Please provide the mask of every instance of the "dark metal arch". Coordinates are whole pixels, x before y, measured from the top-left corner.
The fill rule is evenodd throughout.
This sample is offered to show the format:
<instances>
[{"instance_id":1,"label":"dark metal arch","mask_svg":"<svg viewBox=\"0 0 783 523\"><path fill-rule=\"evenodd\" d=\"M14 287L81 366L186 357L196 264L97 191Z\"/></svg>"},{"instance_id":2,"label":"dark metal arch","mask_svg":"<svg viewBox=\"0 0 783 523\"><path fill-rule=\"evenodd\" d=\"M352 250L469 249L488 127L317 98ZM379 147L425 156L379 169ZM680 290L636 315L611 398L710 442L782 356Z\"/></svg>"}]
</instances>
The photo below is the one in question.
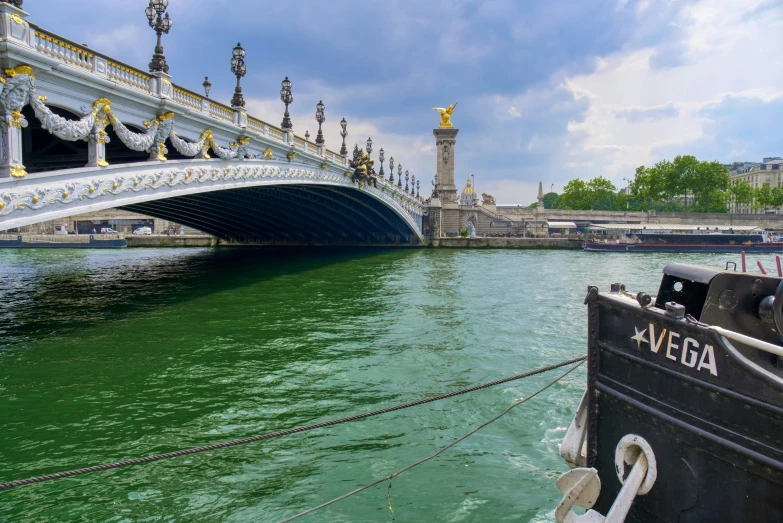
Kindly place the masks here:
<instances>
[{"instance_id":1,"label":"dark metal arch","mask_svg":"<svg viewBox=\"0 0 783 523\"><path fill-rule=\"evenodd\" d=\"M264 191L270 199L281 202L294 205L301 213L314 214L335 224L339 229L348 235L354 236L360 241L362 240L361 236L353 232L352 223L338 213L332 213L322 212L319 207L312 208L308 208L305 204L310 202L295 193L297 191L278 191L269 189L270 190ZM280 187L274 187L274 189L280 189Z\"/></svg>"},{"instance_id":2,"label":"dark metal arch","mask_svg":"<svg viewBox=\"0 0 783 523\"><path fill-rule=\"evenodd\" d=\"M236 223L227 218L217 222L220 218L217 214L222 214L221 210L214 211L212 215L195 214L192 209L183 208L183 202L176 202L172 200L158 200L122 207L124 209L139 212L199 229L224 239L231 239L233 235L240 236L245 232L240 228L236 227ZM226 230L232 231L227 235Z\"/></svg>"},{"instance_id":3,"label":"dark metal arch","mask_svg":"<svg viewBox=\"0 0 783 523\"><path fill-rule=\"evenodd\" d=\"M274 211L283 213L286 218L300 225L302 231L315 238L319 236L313 233L311 224L305 222L297 214L305 214L304 210L300 208L293 210L283 207L266 207L262 204L264 200L269 200L271 196L269 191L264 191L263 188L257 187L232 191L230 196L255 212L260 212L275 219ZM331 230L338 234L344 229L342 224L337 223L336 227L330 226ZM279 227L279 223L274 224ZM252 194L255 198L250 197Z\"/></svg>"},{"instance_id":4,"label":"dark metal arch","mask_svg":"<svg viewBox=\"0 0 783 523\"><path fill-rule=\"evenodd\" d=\"M383 243L394 244L401 238L408 241L413 230L409 224L385 203L349 187L335 187L304 183L232 188L172 197L123 206L124 208L191 226L222 238L246 243L271 241L344 244Z\"/></svg>"},{"instance_id":5,"label":"dark metal arch","mask_svg":"<svg viewBox=\"0 0 783 523\"><path fill-rule=\"evenodd\" d=\"M280 235L291 238L291 234L285 234L280 228L275 216L266 211L262 211L262 217L246 211L244 206L241 214L252 220L259 220L268 225L266 229L271 236ZM221 194L228 191L216 191L209 193L202 193L188 196L187 198L191 198L197 201L201 204L214 206L215 202L226 206L226 195ZM306 237L306 229L295 227L293 232L301 238Z\"/></svg>"},{"instance_id":6,"label":"dark metal arch","mask_svg":"<svg viewBox=\"0 0 783 523\"><path fill-rule=\"evenodd\" d=\"M326 188L319 186L309 186L318 188L319 192L309 190L308 194L310 195L308 199L319 203L326 209L330 208L330 202L339 206L347 214L353 215L354 219L349 224L355 227L361 228L366 234L371 235L379 230L378 225L369 217L356 211L344 202L329 199L324 195L318 193ZM304 192L305 187L299 186L296 191L285 188L285 191L279 191L293 198L297 198L302 199L301 193ZM275 187L276 191L284 188Z\"/></svg>"},{"instance_id":7,"label":"dark metal arch","mask_svg":"<svg viewBox=\"0 0 783 523\"><path fill-rule=\"evenodd\" d=\"M327 187L325 192L339 195L341 197L346 198L360 205L364 208L376 215L385 222L393 229L402 236L408 236L410 233L409 227L400 220L396 223L382 212L378 208L377 202L373 205L365 202L358 198L355 198L349 191L338 191L331 188ZM393 241L394 239L393 235L383 228L386 235ZM325 198L331 198L327 195L324 195Z\"/></svg>"}]
</instances>

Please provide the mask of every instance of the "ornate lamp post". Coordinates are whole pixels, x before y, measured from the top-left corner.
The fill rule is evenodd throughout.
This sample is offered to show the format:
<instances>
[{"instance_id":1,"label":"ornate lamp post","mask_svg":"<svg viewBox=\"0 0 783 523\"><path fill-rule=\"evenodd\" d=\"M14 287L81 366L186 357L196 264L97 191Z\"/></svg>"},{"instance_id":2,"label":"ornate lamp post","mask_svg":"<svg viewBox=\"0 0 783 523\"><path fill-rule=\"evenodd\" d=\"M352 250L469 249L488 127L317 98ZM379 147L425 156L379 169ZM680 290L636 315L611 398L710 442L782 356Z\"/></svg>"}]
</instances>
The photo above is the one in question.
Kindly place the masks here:
<instances>
[{"instance_id":1,"label":"ornate lamp post","mask_svg":"<svg viewBox=\"0 0 783 523\"><path fill-rule=\"evenodd\" d=\"M288 107L293 101L293 97L291 89L292 85L287 75L282 83L282 87L280 92L281 100L285 105L285 112L281 127L284 132L289 132L293 131L293 128L288 109Z\"/></svg>"},{"instance_id":2,"label":"ornate lamp post","mask_svg":"<svg viewBox=\"0 0 783 523\"><path fill-rule=\"evenodd\" d=\"M379 152L379 160L380 166L379 177L383 182L385 173L384 172L384 165L385 153L383 148L381 148Z\"/></svg>"},{"instance_id":3,"label":"ornate lamp post","mask_svg":"<svg viewBox=\"0 0 783 523\"><path fill-rule=\"evenodd\" d=\"M412 175L411 180L411 194L412 196L415 192L414 188L415 190L416 180L415 175Z\"/></svg>"},{"instance_id":4,"label":"ornate lamp post","mask_svg":"<svg viewBox=\"0 0 783 523\"><path fill-rule=\"evenodd\" d=\"M309 130L306 130L305 136L305 140L308 141L309 141L310 135Z\"/></svg>"},{"instance_id":5,"label":"ornate lamp post","mask_svg":"<svg viewBox=\"0 0 783 523\"><path fill-rule=\"evenodd\" d=\"M393 156L392 156L389 161L390 173L389 181L393 183L394 181L394 166L395 168L394 160Z\"/></svg>"},{"instance_id":6,"label":"ornate lamp post","mask_svg":"<svg viewBox=\"0 0 783 523\"><path fill-rule=\"evenodd\" d=\"M405 180L406 182L405 187L405 191L406 193L409 192L409 188L408 184L409 180L409 173L407 169L405 172Z\"/></svg>"},{"instance_id":7,"label":"ornate lamp post","mask_svg":"<svg viewBox=\"0 0 783 523\"><path fill-rule=\"evenodd\" d=\"M419 190L420 188L420 182L418 179L416 182L416 196L419 200L420 198Z\"/></svg>"},{"instance_id":8,"label":"ornate lamp post","mask_svg":"<svg viewBox=\"0 0 783 523\"><path fill-rule=\"evenodd\" d=\"M398 187L402 188L402 168L401 164L399 164L397 165L398 169Z\"/></svg>"},{"instance_id":9,"label":"ornate lamp post","mask_svg":"<svg viewBox=\"0 0 783 523\"><path fill-rule=\"evenodd\" d=\"M161 41L162 34L168 34L172 26L172 22L168 13L163 16L168 6L168 0L150 0L149 5L145 10L149 25L157 34L157 42L152 59L149 65L150 72L159 72L168 73L169 67L165 60L164 51Z\"/></svg>"},{"instance_id":10,"label":"ornate lamp post","mask_svg":"<svg viewBox=\"0 0 783 523\"><path fill-rule=\"evenodd\" d=\"M235 75L237 79L237 83L234 95L231 101L231 107L245 107L245 101L242 94L241 83L241 79L246 73L246 67L244 61L245 51L239 42L236 47L233 49L231 63L231 70Z\"/></svg>"},{"instance_id":11,"label":"ornate lamp post","mask_svg":"<svg viewBox=\"0 0 783 523\"><path fill-rule=\"evenodd\" d=\"M373 149L372 150L372 145L373 143L371 137L368 137L366 144L366 151L368 155L368 158L371 154Z\"/></svg>"},{"instance_id":12,"label":"ornate lamp post","mask_svg":"<svg viewBox=\"0 0 783 523\"><path fill-rule=\"evenodd\" d=\"M348 134L347 129L347 121L343 117L340 123L342 129L340 135L342 138L342 145L340 151L341 156L345 157L348 153L346 145L345 140Z\"/></svg>"},{"instance_id":13,"label":"ornate lamp post","mask_svg":"<svg viewBox=\"0 0 783 523\"><path fill-rule=\"evenodd\" d=\"M203 85L205 92L206 97L209 98L209 93L212 85L208 78L209 77L205 77L205 80L202 85Z\"/></svg>"},{"instance_id":14,"label":"ornate lamp post","mask_svg":"<svg viewBox=\"0 0 783 523\"><path fill-rule=\"evenodd\" d=\"M319 101L316 107L316 120L319 126L317 135L315 143L320 147L324 146L325 142L323 135L321 126L325 121L325 107L322 101Z\"/></svg>"}]
</instances>

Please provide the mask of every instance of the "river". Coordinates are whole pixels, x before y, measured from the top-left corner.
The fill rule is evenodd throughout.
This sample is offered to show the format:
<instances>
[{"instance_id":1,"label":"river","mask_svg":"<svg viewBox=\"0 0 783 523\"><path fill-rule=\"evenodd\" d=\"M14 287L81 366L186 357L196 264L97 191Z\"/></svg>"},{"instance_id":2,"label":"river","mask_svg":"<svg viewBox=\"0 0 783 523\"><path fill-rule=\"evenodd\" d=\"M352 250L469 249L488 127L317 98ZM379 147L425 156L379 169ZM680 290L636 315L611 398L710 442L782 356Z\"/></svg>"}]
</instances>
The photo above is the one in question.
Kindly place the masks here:
<instances>
[{"instance_id":1,"label":"river","mask_svg":"<svg viewBox=\"0 0 783 523\"><path fill-rule=\"evenodd\" d=\"M614 280L655 295L663 265L672 261L723 265L737 255L600 254L571 251L443 250L278 251L222 248L218 249L0 250L0 482L234 439L380 408L512 375L586 353L586 286L594 283L605 291ZM0 521L179 521L274 522L338 496L429 455L556 377L556 372L363 421L219 451L60 480L0 492ZM582 367L561 382L438 457L396 478L390 491L385 483L300 520L309 522L449 522L550 521L561 496L554 482L567 469L557 451L584 388L585 371ZM774 257L765 256L765 266L774 267Z\"/></svg>"}]
</instances>

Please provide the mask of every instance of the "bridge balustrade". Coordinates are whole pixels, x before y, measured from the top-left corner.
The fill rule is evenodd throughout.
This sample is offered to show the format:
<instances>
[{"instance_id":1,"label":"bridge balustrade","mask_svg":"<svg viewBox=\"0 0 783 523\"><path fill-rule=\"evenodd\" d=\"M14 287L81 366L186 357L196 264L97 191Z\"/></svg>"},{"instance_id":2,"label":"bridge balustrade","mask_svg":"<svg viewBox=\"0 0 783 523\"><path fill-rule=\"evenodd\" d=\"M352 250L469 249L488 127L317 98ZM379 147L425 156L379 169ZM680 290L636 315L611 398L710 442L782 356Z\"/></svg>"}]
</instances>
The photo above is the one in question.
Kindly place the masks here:
<instances>
[{"instance_id":1,"label":"bridge balustrade","mask_svg":"<svg viewBox=\"0 0 783 523\"><path fill-rule=\"evenodd\" d=\"M377 188L349 181L348 158L245 113L244 108L232 108L175 84L167 73L143 71L29 22L27 13L11 4L0 3L0 39L5 45L0 54L5 66L0 95L0 115L7 125L0 125L0 192L0 224L34 223L44 214L52 215L51 205L73 204L77 186L82 200L106 196L109 204L121 205L126 201L119 193L159 189L162 183L145 181L141 187L127 185L144 180L171 179L168 186L192 184L184 167L175 167L180 162L223 162L236 173L242 162L263 163L281 173L277 178L288 183L298 178L351 188L369 194L395 210L419 237L425 208L419 198L379 176ZM86 142L89 148L83 169L63 169L54 162L40 162L55 169L28 175L24 166L25 147L23 131L35 117L57 142ZM149 159L138 164L110 165L112 155L107 155L106 144L117 140L132 153L121 158ZM224 180L211 175L211 183ZM168 161L169 167L161 172L160 167ZM95 203L82 207L96 209ZM171 161L168 155L182 160ZM92 193L99 186L100 194Z\"/></svg>"}]
</instances>

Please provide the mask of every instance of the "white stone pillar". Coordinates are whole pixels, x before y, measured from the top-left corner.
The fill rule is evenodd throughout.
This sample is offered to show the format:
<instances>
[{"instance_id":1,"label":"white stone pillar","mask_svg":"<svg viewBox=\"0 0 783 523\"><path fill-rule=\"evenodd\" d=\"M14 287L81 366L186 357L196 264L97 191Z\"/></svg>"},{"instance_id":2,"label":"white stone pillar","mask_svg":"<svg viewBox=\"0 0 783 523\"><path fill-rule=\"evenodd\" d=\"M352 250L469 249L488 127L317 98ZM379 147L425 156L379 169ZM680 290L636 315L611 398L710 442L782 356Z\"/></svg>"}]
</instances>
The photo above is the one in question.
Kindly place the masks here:
<instances>
[{"instance_id":1,"label":"white stone pillar","mask_svg":"<svg viewBox=\"0 0 783 523\"><path fill-rule=\"evenodd\" d=\"M246 111L241 107L231 107L235 110L232 119L234 125L244 128L246 128L248 124Z\"/></svg>"},{"instance_id":2,"label":"white stone pillar","mask_svg":"<svg viewBox=\"0 0 783 523\"><path fill-rule=\"evenodd\" d=\"M27 123L24 119L20 119L10 116L5 118L10 121L0 122L0 178L12 177L19 178L25 177L27 173L23 164L22 143L22 127L27 127Z\"/></svg>"},{"instance_id":3,"label":"white stone pillar","mask_svg":"<svg viewBox=\"0 0 783 523\"><path fill-rule=\"evenodd\" d=\"M11 4L4 3L0 3L0 41L7 41L31 48L35 48L35 43L34 32L26 20L29 14L23 10Z\"/></svg>"},{"instance_id":4,"label":"white stone pillar","mask_svg":"<svg viewBox=\"0 0 783 523\"><path fill-rule=\"evenodd\" d=\"M153 72L150 81L150 93L153 95L163 99L171 98L173 93L173 87L170 80L171 76L163 72Z\"/></svg>"},{"instance_id":5,"label":"white stone pillar","mask_svg":"<svg viewBox=\"0 0 783 523\"><path fill-rule=\"evenodd\" d=\"M109 142L110 140L104 129L100 129L96 126L92 131L88 137L88 162L85 167L106 167L109 165L106 159L106 155L105 144Z\"/></svg>"}]
</instances>

